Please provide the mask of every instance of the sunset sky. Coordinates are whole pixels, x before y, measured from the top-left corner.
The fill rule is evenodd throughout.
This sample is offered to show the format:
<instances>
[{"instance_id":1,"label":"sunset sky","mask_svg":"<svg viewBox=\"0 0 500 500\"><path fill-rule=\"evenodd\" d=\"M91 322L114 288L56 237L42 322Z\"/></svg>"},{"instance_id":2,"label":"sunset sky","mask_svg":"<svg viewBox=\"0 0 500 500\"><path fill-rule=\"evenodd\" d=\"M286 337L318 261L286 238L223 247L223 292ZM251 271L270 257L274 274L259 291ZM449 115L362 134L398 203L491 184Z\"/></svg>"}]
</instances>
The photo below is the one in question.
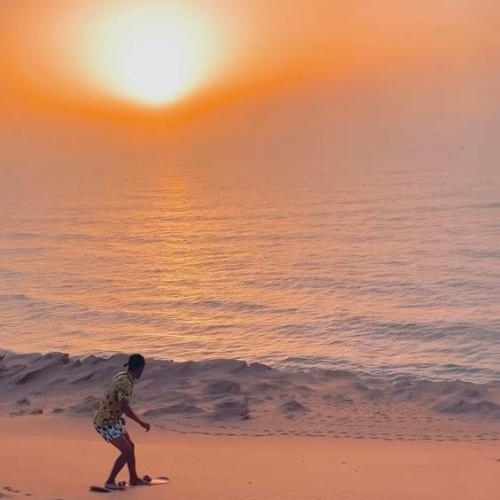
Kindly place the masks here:
<instances>
[{"instance_id":1,"label":"sunset sky","mask_svg":"<svg viewBox=\"0 0 500 500\"><path fill-rule=\"evenodd\" d=\"M158 163L166 151L179 162L215 162L223 155L228 161L285 163L309 158L328 163L337 147L383 150L401 147L431 147L467 141L482 147L490 143L499 120L500 36L497 26L500 10L497 0L442 0L436 1L366 0L310 1L268 0L149 0L141 1L123 0L0 0L0 59L2 74L0 85L1 169L54 168L69 162L89 168L103 159L141 159L142 163Z\"/></svg>"}]
</instances>

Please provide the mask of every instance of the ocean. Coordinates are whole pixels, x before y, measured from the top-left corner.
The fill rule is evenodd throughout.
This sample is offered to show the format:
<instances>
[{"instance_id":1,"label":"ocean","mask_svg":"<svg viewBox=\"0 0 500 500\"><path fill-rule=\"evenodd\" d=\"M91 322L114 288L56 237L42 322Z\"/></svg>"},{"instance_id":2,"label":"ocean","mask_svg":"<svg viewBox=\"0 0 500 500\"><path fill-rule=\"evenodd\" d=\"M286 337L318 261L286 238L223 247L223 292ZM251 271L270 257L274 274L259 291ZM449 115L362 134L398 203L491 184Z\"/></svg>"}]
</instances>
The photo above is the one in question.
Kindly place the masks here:
<instances>
[{"instance_id":1,"label":"ocean","mask_svg":"<svg viewBox=\"0 0 500 500\"><path fill-rule=\"evenodd\" d=\"M51 180L50 187L36 186L0 190L0 348L17 352L59 351L79 355L138 351L152 358L182 360L214 358L237 358L289 369L336 368L389 377L407 375L434 380L459 379L481 383L500 378L500 172L481 168L458 149L452 155L427 161L347 162L326 167L274 168L195 169L169 168L131 172L126 175L89 176L81 185L68 187Z\"/></svg>"}]
</instances>

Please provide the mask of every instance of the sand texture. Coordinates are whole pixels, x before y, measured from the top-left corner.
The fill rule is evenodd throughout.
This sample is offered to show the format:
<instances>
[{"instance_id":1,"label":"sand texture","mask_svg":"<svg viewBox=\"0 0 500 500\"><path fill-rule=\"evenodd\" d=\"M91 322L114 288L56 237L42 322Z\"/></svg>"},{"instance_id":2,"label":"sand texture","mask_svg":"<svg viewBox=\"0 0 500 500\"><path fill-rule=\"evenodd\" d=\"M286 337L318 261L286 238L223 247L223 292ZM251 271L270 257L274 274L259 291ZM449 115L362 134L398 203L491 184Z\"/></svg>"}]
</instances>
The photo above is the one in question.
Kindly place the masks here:
<instances>
[{"instance_id":1,"label":"sand texture","mask_svg":"<svg viewBox=\"0 0 500 500\"><path fill-rule=\"evenodd\" d=\"M500 468L498 446L499 387L495 382L483 386L460 382L432 382L400 377L394 380L363 377L348 372L315 370L307 373L284 372L235 360L215 360L198 362L150 361L142 379L136 385L132 406L154 425L148 435L130 421L127 425L137 445L140 473L171 477L171 484L154 488L154 498L201 499L310 499L383 500L430 499L471 500L494 499ZM0 498L36 497L43 500L96 498L88 489L91 484L102 484L116 452L102 441L92 427L92 416L105 386L126 360L126 356L73 358L61 353L42 355L9 355L0 362L0 396L2 453L0 457ZM151 498L149 491L135 489L119 494L137 498Z\"/></svg>"}]
</instances>

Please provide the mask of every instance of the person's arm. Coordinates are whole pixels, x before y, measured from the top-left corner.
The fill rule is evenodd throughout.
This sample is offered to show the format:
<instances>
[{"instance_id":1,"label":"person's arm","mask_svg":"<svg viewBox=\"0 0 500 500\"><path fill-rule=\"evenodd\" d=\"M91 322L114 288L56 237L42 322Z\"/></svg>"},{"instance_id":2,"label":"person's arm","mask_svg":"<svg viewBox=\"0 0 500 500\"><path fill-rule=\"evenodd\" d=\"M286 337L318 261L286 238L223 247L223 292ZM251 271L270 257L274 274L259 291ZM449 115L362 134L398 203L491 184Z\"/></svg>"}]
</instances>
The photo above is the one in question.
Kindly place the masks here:
<instances>
[{"instance_id":1,"label":"person's arm","mask_svg":"<svg viewBox=\"0 0 500 500\"><path fill-rule=\"evenodd\" d=\"M125 398L121 400L121 408L124 414L136 422L148 432L149 432L150 428L150 424L140 419L133 411L129 405L129 401Z\"/></svg>"}]
</instances>

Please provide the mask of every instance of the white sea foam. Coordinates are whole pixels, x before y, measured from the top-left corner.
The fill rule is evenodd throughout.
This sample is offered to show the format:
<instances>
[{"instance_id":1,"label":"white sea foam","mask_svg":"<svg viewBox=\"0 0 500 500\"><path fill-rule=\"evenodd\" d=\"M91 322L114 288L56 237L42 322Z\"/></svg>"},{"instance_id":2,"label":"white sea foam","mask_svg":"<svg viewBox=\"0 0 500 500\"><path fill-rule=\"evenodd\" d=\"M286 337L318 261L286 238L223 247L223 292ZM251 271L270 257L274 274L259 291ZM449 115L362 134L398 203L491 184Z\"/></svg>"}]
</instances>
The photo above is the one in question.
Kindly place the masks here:
<instances>
[{"instance_id":1,"label":"white sea foam","mask_svg":"<svg viewBox=\"0 0 500 500\"><path fill-rule=\"evenodd\" d=\"M393 379L363 376L350 371L313 369L307 372L289 372L238 360L222 359L181 362L149 359L143 377L134 385L133 408L158 425L164 424L179 430L227 428L228 424L240 432L259 434L264 428L269 432L283 431L303 435L318 430L322 435L330 429L336 434L358 432L380 437L389 435L410 437L416 433L421 437L439 435L446 424L448 436L460 437L473 435L476 431L491 439L499 439L498 422L500 415L500 382L477 384L455 380L435 382L400 376ZM18 416L54 413L87 418L90 425L103 391L115 373L121 371L127 358L126 354L117 354L107 358L91 356L76 358L60 353L19 355L10 353L0 360L0 412Z\"/></svg>"}]
</instances>

